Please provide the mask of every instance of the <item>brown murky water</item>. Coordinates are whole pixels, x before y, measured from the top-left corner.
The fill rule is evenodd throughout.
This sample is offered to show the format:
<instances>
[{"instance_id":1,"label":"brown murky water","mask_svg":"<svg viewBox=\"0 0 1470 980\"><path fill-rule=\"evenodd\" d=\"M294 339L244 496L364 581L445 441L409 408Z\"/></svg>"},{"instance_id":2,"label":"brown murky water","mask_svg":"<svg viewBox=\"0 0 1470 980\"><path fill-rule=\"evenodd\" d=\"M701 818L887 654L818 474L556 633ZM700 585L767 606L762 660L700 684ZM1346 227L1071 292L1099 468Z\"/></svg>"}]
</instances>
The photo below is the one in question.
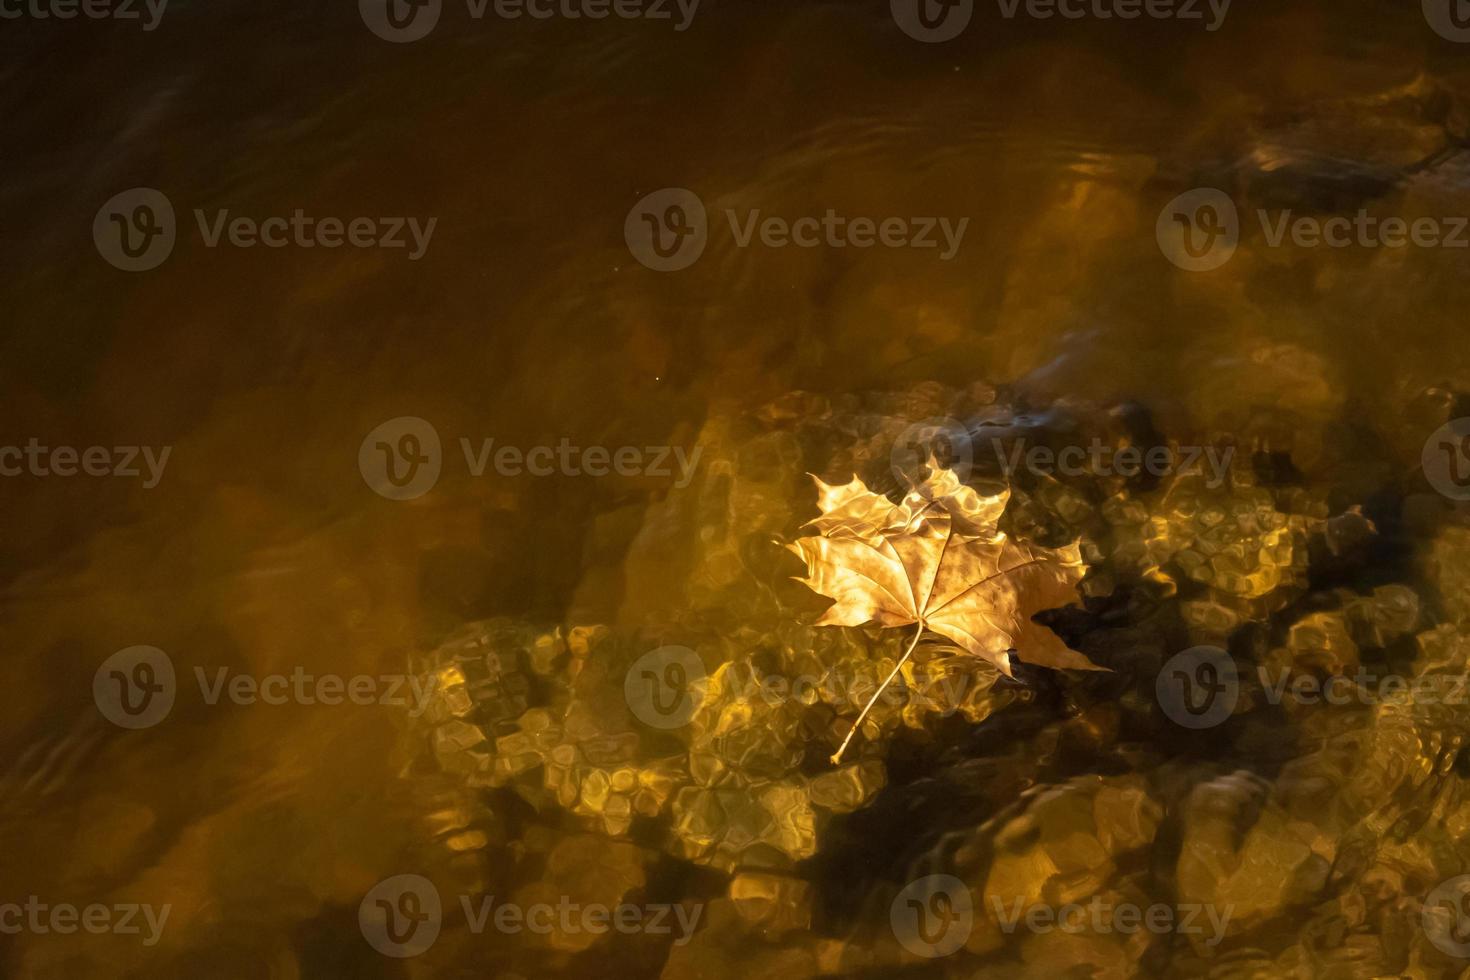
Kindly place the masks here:
<instances>
[{"instance_id":1,"label":"brown murky water","mask_svg":"<svg viewBox=\"0 0 1470 980\"><path fill-rule=\"evenodd\" d=\"M0 940L6 975L33 977L1033 976L1458 977L1470 966L1460 875L1470 871L1469 720L1457 690L1469 655L1462 431L1432 432L1466 412L1470 233L1470 47L1440 35L1418 3L1244 3L1203 19L1038 18L982 3L954 41L921 43L880 3L703 3L691 19L476 19L452 2L425 38L389 44L349 5L173 2L157 22L22 17L0 24L5 432L0 438L0 620L4 624L3 767ZM738 674L882 679L912 631L812 626L824 603L789 580L801 567L777 547L818 511L807 473L898 489L892 446L913 423L939 417L964 426L973 484L991 488L1015 447L1230 448L1228 474L1015 471L1003 531L1050 548L1077 541L1088 567L1075 608L1042 620L1107 673L965 668L959 700L880 707L840 767L826 761L864 700L846 693L763 698L736 684ZM667 645L688 649L704 700L682 726L651 725L625 680ZM141 186L163 193L176 215L173 248L153 269L123 272L106 235L148 231L114 196ZM708 214L703 253L663 273L636 231L673 218L663 188L688 188ZM539 929L476 919L486 895L517 909L630 905L642 926L599 932L574 916ZM1234 707L1194 728L1171 715L1166 679L1229 676ZM1291 228L1363 213L1438 236L1391 247L1342 223L1343 248ZM405 939L402 874L423 875L443 904L432 946ZM165 717L149 717L136 659L108 660L139 645L160 650L175 673ZM1270 677L1357 678L1343 702L1273 693ZM231 219L290 219L299 208L315 230L264 248ZM801 248L759 225L831 213L849 223ZM404 247L322 245L322 218L396 236ZM929 227L936 247L859 246L855 217L909 237ZM407 500L423 438L420 418L440 441L437 480ZM1212 236L1220 201L1176 197L1214 187L1237 209L1238 248ZM903 677L910 688L949 668L933 635ZM1204 644L1223 651L1207 671L1169 658ZM650 926L661 905L699 910L692 925ZM1164 917L1158 927L1119 928L1123 906ZM1422 682L1401 699L1381 694L1386 676Z\"/></svg>"}]
</instances>

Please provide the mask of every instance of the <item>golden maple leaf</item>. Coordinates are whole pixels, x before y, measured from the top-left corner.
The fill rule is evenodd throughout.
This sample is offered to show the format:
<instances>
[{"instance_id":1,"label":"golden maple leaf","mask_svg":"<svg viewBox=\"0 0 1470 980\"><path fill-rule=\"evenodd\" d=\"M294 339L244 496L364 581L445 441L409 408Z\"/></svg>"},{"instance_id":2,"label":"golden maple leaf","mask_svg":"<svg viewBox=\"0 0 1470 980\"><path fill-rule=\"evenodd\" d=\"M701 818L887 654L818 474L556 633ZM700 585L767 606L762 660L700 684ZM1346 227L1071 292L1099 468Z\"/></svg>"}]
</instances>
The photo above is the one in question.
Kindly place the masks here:
<instances>
[{"instance_id":1,"label":"golden maple leaf","mask_svg":"<svg viewBox=\"0 0 1470 980\"><path fill-rule=\"evenodd\" d=\"M846 485L828 485L816 477L820 515L805 526L819 532L786 546L805 561L808 575L798 579L814 591L837 601L818 619L816 625L855 626L874 623L887 628L918 624L907 650L864 710L832 758L837 762L870 708L905 663L925 629L950 641L964 653L983 658L1011 677L1010 651L1031 663L1058 668L1104 670L1064 644L1056 634L1031 620L1032 614L1077 600L1076 585L1085 571L1077 544L1050 550L1018 543L996 527L1009 499L1009 490L986 496L959 481L951 470L931 468L931 476L896 505L855 478Z\"/></svg>"}]
</instances>

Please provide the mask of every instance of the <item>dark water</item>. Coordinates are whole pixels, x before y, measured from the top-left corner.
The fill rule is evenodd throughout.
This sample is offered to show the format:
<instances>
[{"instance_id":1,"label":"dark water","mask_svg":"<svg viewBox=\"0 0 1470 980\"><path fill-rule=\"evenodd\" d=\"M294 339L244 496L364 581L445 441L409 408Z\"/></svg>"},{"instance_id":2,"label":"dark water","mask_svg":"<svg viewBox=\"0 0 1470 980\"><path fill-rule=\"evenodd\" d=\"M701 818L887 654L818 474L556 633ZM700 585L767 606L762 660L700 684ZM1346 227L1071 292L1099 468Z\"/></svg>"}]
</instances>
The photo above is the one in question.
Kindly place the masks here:
<instances>
[{"instance_id":1,"label":"dark water","mask_svg":"<svg viewBox=\"0 0 1470 980\"><path fill-rule=\"evenodd\" d=\"M1416 2L1235 4L1213 32L1204 21L1037 18L982 3L956 40L917 42L881 3L704 2L690 21L473 18L451 2L428 37L399 45L375 37L354 5L172 2L158 22L22 17L0 23L4 447L75 447L76 455L0 478L0 621L4 621L0 900L170 907L159 935L0 927L6 974L25 977L646 976L1460 976L1468 964L1421 913L1441 883L1470 870L1470 829L1459 791L1466 708L1424 698L1399 709L1263 704L1256 683L1222 728L1173 728L1153 698L1163 661L1197 644L1314 674L1462 675L1464 506L1421 470L1426 438L1465 411L1469 233L1470 47L1440 35ZM1235 446L1229 485L1020 475L1004 529L1051 546L1078 539L1095 575L1057 632L1113 675L1025 672L968 715L888 722L845 782L813 783L855 710L820 718L733 714L718 733L650 732L622 704L626 664L664 642L693 647L707 671L765 650L767 672L832 658L881 678L901 650L897 629L830 641L771 545L817 513L804 471L882 484L896 433L927 417L957 418L974 437L977 486L994 466L993 444ZM1230 908L1237 926L1215 945L1190 932L973 931L948 955L914 954L889 914L904 884L933 872L964 881L983 920L993 899ZM458 894L510 901L700 905L695 938L468 929ZM492 771L508 751L434 741L524 734L532 709L552 717L574 773L635 771L649 809L628 822L557 788L551 743L526 772ZM419 957L380 956L364 938L358 910L378 882L408 872L434 879L447 907L442 938ZM1217 188L1238 208L1239 248L1217 269L1188 272L1166 258L1156 227L1168 202L1197 188ZM936 248L739 245L752 210L764 217L931 220ZM705 251L683 270L651 270L623 235L631 208L662 188L688 188L709 213ZM211 221L291 217L295 210L398 233L405 247L209 246ZM103 661L136 645L164 651L177 673L177 701L159 723L129 731L98 709L115 682ZM93 238L123 229L98 208L139 186L167 196L177 241L156 268L122 272ZM444 640L482 630L504 671L412 718L382 677L444 678ZM438 482L410 501L364 482L380 449L407 450L401 426L363 448L375 428L402 416L426 420L443 444ZM374 678L364 704L207 702L202 676ZM1285 218L1432 219L1440 246L1271 242ZM545 475L465 459L494 447L636 447L647 467ZM759 798L768 812L812 814L757 846L740 843L734 807ZM711 757L736 770L713 817L680 790ZM136 447L137 476L80 473L88 447ZM1193 199L1181 211L1204 242L1210 218ZM963 231L947 258L940 218ZM648 789L670 758L674 790ZM1467 463L1452 429L1444 465Z\"/></svg>"}]
</instances>

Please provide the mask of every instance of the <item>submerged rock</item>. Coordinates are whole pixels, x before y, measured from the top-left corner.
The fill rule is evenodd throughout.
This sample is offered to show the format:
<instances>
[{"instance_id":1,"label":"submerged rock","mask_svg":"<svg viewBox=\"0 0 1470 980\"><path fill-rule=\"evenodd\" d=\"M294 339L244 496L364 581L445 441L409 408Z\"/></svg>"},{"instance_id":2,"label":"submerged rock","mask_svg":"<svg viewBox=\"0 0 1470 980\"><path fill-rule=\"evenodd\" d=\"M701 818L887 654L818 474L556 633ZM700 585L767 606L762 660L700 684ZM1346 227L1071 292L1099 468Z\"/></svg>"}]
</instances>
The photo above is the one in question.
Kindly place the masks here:
<instances>
[{"instance_id":1,"label":"submerged rock","mask_svg":"<svg viewBox=\"0 0 1470 980\"><path fill-rule=\"evenodd\" d=\"M685 944L647 944L665 978L737 975L760 965L799 977L931 967L956 976L1054 975L1220 977L1444 975L1446 959L1417 926L1418 904L1438 882L1470 869L1469 724L1458 690L1470 676L1470 640L1460 631L1460 571L1470 541L1455 524L1437 530L1420 564L1433 590L1378 577L1357 590L1342 585L1382 543L1378 526L1352 505L1331 517L1326 494L1256 460L1164 475L1011 471L1006 533L1051 545L1077 540L1089 568L1076 605L1043 619L1109 672L1020 671L1014 681L925 640L867 716L839 767L828 759L908 641L898 630L811 627L822 601L786 582L798 570L779 547L812 513L807 472L904 488L908 461L893 445L918 419L959 412L966 431L1009 445L1172 445L1139 410L1073 404L1023 410L1004 389L924 386L897 395L839 399L793 395L747 417L710 419L701 440L710 465L695 481L648 508L629 549L619 611L607 625L545 628L500 619L469 625L415 663L434 683L427 709L409 727L429 849L472 890L493 885L533 902L547 887L616 901L656 885L707 904L708 923ZM1161 716L1154 689L1158 669L1173 653L1198 642L1219 644L1239 665L1238 705L1220 728L1186 734ZM893 931L890 906L907 881L950 874L968 891L972 920L958 949L933 963ZM624 684L641 657L672 644L685 651L670 696L687 698L687 711L669 728L636 712ZM552 933L526 946L557 970L599 946L585 935ZM1087 928L1029 928L1019 913L1069 908ZM1158 909L1170 927L1117 929L1123 908ZM895 836L890 855L872 856L862 828ZM1303 390L1297 411L1323 419L1335 408ZM972 456L971 480L989 486L1004 470ZM856 883L849 897L831 893L840 866ZM1451 622L1424 630L1438 602Z\"/></svg>"}]
</instances>

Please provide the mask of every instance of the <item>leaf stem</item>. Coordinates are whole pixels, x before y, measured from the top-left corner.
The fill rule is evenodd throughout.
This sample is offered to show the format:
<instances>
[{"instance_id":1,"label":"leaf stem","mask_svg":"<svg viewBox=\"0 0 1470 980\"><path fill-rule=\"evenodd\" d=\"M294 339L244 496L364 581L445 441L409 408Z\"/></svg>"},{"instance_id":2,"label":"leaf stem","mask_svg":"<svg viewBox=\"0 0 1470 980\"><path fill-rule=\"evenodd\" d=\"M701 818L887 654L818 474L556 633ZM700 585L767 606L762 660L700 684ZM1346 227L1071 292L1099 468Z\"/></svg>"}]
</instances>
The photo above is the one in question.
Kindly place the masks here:
<instances>
[{"instance_id":1,"label":"leaf stem","mask_svg":"<svg viewBox=\"0 0 1470 980\"><path fill-rule=\"evenodd\" d=\"M853 724L837 751L829 758L833 764L839 764L843 753L872 707L912 654L925 628L925 622L921 619L908 647L893 669L874 694Z\"/></svg>"}]
</instances>

